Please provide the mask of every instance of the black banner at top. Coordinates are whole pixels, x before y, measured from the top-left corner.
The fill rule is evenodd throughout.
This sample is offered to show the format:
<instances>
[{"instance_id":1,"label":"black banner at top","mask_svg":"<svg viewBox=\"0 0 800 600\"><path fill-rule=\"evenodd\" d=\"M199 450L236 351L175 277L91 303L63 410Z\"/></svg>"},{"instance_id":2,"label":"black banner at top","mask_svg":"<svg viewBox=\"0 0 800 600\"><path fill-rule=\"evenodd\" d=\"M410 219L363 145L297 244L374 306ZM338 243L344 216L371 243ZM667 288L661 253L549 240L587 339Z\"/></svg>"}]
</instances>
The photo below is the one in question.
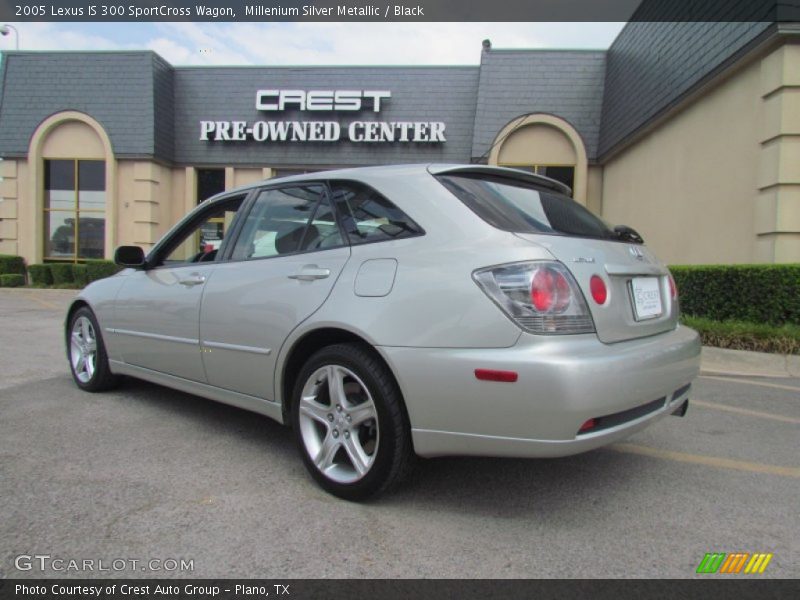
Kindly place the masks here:
<instances>
[{"instance_id":1,"label":"black banner at top","mask_svg":"<svg viewBox=\"0 0 800 600\"><path fill-rule=\"evenodd\" d=\"M143 22L164 21L229 22L239 21L354 22L472 22L639 21L774 22L800 21L800 0L490 0L486 1L444 0L0 0L0 21L48 21Z\"/></svg>"}]
</instances>

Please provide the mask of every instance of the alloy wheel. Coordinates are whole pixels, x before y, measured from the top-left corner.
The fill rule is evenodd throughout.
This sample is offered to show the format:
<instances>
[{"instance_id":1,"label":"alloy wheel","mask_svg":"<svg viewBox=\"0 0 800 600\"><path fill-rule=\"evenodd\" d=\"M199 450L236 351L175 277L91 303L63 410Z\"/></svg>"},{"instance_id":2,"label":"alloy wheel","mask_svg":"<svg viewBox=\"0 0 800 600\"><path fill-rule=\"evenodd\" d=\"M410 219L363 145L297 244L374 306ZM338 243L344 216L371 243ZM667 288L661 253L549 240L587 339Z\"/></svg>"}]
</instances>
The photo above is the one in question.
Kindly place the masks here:
<instances>
[{"instance_id":1,"label":"alloy wheel","mask_svg":"<svg viewBox=\"0 0 800 600\"><path fill-rule=\"evenodd\" d=\"M337 483L348 484L358 481L368 473L377 455L379 440L378 416L373 398L363 381L352 371L340 365L326 365L313 372L304 385L299 402L299 422L301 437L306 451L317 469L328 478Z\"/></svg>"}]
</instances>

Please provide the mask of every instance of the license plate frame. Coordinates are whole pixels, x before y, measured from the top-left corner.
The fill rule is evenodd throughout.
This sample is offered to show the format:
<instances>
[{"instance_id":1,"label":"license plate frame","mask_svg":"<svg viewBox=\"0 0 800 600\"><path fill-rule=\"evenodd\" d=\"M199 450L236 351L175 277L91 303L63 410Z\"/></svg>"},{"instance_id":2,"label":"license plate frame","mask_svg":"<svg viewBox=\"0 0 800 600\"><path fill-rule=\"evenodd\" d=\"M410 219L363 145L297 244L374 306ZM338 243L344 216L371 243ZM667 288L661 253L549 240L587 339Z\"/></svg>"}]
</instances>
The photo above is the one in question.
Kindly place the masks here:
<instances>
[{"instance_id":1,"label":"license plate frame","mask_svg":"<svg viewBox=\"0 0 800 600\"><path fill-rule=\"evenodd\" d=\"M661 287L659 278L654 276L643 276L639 277L633 277L629 282L629 288L634 317L637 322L650 320L660 318L664 313L663 301L661 294Z\"/></svg>"}]
</instances>

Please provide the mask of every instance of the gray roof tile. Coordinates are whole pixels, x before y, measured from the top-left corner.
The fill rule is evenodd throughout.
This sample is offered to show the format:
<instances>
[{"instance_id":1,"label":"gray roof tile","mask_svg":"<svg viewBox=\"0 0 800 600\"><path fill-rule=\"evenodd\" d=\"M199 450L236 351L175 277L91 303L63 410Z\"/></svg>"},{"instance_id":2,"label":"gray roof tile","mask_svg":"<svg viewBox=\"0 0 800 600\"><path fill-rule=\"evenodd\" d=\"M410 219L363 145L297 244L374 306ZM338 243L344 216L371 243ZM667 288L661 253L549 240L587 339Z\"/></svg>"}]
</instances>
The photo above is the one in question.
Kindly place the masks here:
<instances>
[{"instance_id":1,"label":"gray roof tile","mask_svg":"<svg viewBox=\"0 0 800 600\"><path fill-rule=\"evenodd\" d=\"M556 115L569 122L582 135L590 160L595 157L599 133L605 59L605 51L525 51L491 50L482 55L479 87L472 148L472 157L486 158L499 131L516 117L532 113L548 113Z\"/></svg>"}]
</instances>

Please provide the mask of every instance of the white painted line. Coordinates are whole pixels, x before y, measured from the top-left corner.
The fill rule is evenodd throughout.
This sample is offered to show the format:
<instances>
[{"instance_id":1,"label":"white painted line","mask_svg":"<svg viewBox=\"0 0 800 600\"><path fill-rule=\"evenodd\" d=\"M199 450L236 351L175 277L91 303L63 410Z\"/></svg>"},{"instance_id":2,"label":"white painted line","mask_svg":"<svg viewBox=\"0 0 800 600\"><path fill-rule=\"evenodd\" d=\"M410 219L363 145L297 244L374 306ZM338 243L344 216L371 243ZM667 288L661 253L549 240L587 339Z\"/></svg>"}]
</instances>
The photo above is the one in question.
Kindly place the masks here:
<instances>
[{"instance_id":1,"label":"white painted line","mask_svg":"<svg viewBox=\"0 0 800 600\"><path fill-rule=\"evenodd\" d=\"M759 411L699 400L694 399L690 401L690 407L695 406L734 413L749 416L794 424L800 424L800 418L791 417Z\"/></svg>"},{"instance_id":2,"label":"white painted line","mask_svg":"<svg viewBox=\"0 0 800 600\"><path fill-rule=\"evenodd\" d=\"M800 387L764 382L743 379L705 375L698 375L702 378L716 380L731 383L737 383L753 385L766 387L784 390L800 392Z\"/></svg>"}]
</instances>

